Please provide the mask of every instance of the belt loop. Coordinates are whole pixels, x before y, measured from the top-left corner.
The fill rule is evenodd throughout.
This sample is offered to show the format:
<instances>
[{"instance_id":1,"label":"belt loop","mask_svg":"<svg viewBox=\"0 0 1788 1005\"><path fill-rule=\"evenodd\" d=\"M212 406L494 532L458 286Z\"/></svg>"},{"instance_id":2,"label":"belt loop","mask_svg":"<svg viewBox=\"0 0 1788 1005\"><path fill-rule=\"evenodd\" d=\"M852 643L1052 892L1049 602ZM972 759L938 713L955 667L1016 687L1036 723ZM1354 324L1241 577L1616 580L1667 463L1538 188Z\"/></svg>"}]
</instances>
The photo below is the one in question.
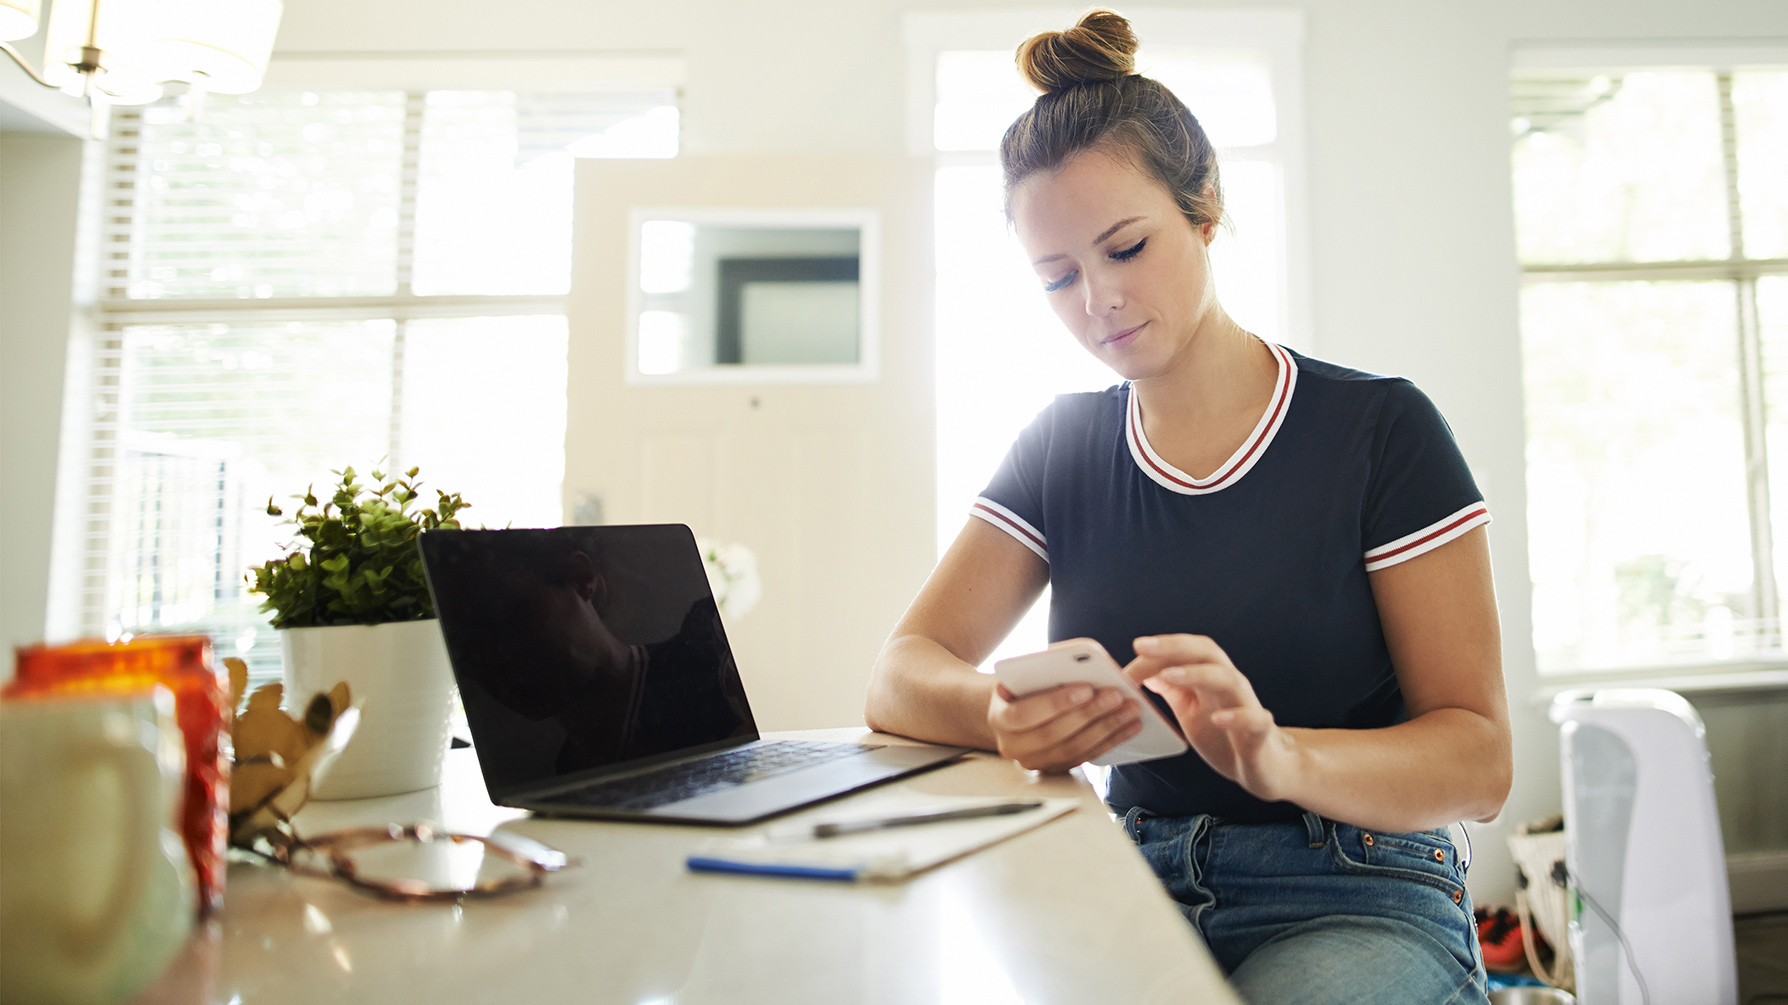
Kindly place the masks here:
<instances>
[{"instance_id":1,"label":"belt loop","mask_svg":"<svg viewBox=\"0 0 1788 1005\"><path fill-rule=\"evenodd\" d=\"M1124 813L1123 824L1124 829L1133 842L1140 843L1141 839L1138 824L1143 813L1142 806L1132 806Z\"/></svg>"},{"instance_id":2,"label":"belt loop","mask_svg":"<svg viewBox=\"0 0 1788 1005\"><path fill-rule=\"evenodd\" d=\"M1319 848L1325 844L1324 831L1322 818L1314 812L1305 811L1302 816L1308 835L1310 847Z\"/></svg>"},{"instance_id":3,"label":"belt loop","mask_svg":"<svg viewBox=\"0 0 1788 1005\"><path fill-rule=\"evenodd\" d=\"M1473 852L1469 833L1463 822L1447 825L1446 831L1455 848L1456 856L1462 870L1469 870L1473 856Z\"/></svg>"}]
</instances>

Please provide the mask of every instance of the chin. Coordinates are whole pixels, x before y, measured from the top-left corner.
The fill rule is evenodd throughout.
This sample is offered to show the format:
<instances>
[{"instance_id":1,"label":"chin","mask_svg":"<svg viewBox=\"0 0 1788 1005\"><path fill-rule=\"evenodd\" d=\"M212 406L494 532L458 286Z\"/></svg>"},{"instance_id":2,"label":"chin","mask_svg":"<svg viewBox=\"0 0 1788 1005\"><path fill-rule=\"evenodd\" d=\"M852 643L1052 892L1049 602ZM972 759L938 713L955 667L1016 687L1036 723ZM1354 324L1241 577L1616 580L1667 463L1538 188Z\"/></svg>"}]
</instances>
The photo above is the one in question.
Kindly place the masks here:
<instances>
[{"instance_id":1,"label":"chin","mask_svg":"<svg viewBox=\"0 0 1788 1005\"><path fill-rule=\"evenodd\" d=\"M1132 351L1116 351L1102 350L1094 353L1096 357L1123 379L1129 381L1137 381L1158 375L1163 369L1160 361L1152 359L1145 355Z\"/></svg>"}]
</instances>

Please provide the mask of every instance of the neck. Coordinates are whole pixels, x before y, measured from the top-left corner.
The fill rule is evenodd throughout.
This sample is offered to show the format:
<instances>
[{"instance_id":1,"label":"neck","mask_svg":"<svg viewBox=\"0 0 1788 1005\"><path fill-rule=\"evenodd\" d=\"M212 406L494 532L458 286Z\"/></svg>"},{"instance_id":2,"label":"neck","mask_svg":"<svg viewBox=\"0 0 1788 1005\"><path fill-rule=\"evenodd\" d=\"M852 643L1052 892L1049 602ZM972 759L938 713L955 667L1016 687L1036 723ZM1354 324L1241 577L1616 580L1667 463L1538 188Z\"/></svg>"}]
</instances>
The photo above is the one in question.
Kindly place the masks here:
<instances>
[{"instance_id":1,"label":"neck","mask_svg":"<svg viewBox=\"0 0 1788 1005\"><path fill-rule=\"evenodd\" d=\"M1169 438L1207 428L1240 411L1258 411L1271 394L1278 364L1265 343L1231 320L1219 305L1213 305L1189 340L1163 371L1134 381L1132 386L1144 413L1150 439Z\"/></svg>"}]
</instances>

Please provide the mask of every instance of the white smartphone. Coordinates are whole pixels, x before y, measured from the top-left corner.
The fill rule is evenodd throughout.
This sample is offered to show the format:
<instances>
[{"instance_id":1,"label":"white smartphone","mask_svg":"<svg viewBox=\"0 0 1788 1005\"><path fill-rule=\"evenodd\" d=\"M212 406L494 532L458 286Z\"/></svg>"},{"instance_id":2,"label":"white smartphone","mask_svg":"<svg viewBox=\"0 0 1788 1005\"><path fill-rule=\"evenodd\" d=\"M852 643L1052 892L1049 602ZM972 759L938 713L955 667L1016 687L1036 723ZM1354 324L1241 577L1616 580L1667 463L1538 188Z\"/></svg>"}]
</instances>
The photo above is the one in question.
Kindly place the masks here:
<instances>
[{"instance_id":1,"label":"white smartphone","mask_svg":"<svg viewBox=\"0 0 1788 1005\"><path fill-rule=\"evenodd\" d=\"M995 665L995 677L1015 695L1021 697L1062 685L1084 683L1099 688L1115 688L1140 706L1142 730L1138 733L1090 762L1102 766L1120 765L1178 755L1189 749L1186 741L1120 668L1097 641L1077 640L1051 649L999 661Z\"/></svg>"}]
</instances>

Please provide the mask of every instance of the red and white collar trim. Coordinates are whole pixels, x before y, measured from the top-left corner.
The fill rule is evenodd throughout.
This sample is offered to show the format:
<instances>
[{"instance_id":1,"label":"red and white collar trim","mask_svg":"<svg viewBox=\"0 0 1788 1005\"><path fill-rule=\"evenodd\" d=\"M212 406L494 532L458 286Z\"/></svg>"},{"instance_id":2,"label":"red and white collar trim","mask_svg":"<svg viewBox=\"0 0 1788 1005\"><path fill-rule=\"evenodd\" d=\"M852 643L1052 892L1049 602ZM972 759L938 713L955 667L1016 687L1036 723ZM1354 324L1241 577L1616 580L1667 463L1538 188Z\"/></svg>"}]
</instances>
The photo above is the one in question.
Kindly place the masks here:
<instances>
[{"instance_id":1,"label":"red and white collar trim","mask_svg":"<svg viewBox=\"0 0 1788 1005\"><path fill-rule=\"evenodd\" d=\"M1165 461L1146 440L1135 387L1130 388L1126 421L1127 439L1132 456L1139 468L1155 482L1176 493L1194 495L1216 492L1235 484L1258 462L1283 423L1297 381L1298 369L1295 361L1285 349L1270 342L1264 342L1279 364L1274 391L1255 429L1230 458L1204 479L1195 478Z\"/></svg>"}]
</instances>

